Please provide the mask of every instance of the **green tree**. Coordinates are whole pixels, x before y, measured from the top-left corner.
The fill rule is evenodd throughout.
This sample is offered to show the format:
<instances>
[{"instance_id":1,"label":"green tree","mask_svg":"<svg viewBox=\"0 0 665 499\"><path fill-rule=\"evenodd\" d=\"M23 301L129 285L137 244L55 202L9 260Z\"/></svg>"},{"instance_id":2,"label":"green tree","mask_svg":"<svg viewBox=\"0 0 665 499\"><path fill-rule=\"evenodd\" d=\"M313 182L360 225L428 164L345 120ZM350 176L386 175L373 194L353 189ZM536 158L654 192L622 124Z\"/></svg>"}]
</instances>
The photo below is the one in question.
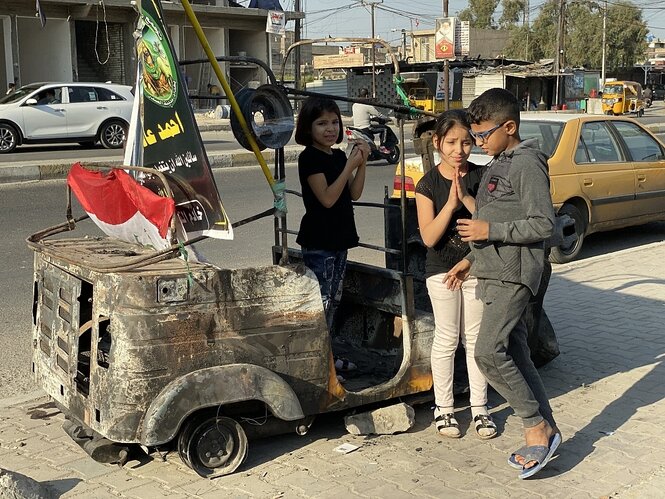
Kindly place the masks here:
<instances>
[{"instance_id":1,"label":"green tree","mask_svg":"<svg viewBox=\"0 0 665 499\"><path fill-rule=\"evenodd\" d=\"M516 27L518 23L523 17L526 6L526 0L502 0L503 11L499 21L499 26L502 28L506 28L510 29Z\"/></svg>"},{"instance_id":2,"label":"green tree","mask_svg":"<svg viewBox=\"0 0 665 499\"><path fill-rule=\"evenodd\" d=\"M647 47L646 37L649 31L643 18L641 10L628 2L623 1L613 5L608 10L606 35L607 47L606 65L610 70L619 67L630 67L642 59Z\"/></svg>"},{"instance_id":3,"label":"green tree","mask_svg":"<svg viewBox=\"0 0 665 499\"><path fill-rule=\"evenodd\" d=\"M604 5L593 1L572 0L565 4L565 33L561 41L563 53L563 65L569 67L600 68L602 63L602 26ZM621 0L608 5L606 32L606 67L610 70L620 67L630 67L642 58L646 47L646 37L648 30L640 8L625 0ZM529 42L529 59L534 60L555 58L557 49L557 34L559 22L559 0L547 0L541 7L537 18L529 29L523 28L513 29L506 52L509 57L524 57L527 35Z\"/></svg>"},{"instance_id":4,"label":"green tree","mask_svg":"<svg viewBox=\"0 0 665 499\"><path fill-rule=\"evenodd\" d=\"M469 0L469 4L467 8L458 13L458 17L462 20L469 21L471 27L480 28L495 28L493 17L496 9L499 3L499 0Z\"/></svg>"}]
</instances>

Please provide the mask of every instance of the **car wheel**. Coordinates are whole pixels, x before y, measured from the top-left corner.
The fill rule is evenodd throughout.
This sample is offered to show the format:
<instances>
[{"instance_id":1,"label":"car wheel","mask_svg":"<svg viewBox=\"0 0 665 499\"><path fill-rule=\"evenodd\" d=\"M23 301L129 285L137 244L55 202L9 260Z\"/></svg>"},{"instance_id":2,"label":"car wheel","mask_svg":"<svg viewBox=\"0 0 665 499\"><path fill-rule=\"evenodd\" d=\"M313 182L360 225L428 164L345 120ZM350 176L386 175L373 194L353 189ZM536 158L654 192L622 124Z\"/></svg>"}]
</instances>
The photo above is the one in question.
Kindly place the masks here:
<instances>
[{"instance_id":1,"label":"car wheel","mask_svg":"<svg viewBox=\"0 0 665 499\"><path fill-rule=\"evenodd\" d=\"M388 157L386 158L389 164L396 164L399 162L400 156L400 150L398 146L394 146L394 147Z\"/></svg>"},{"instance_id":2,"label":"car wheel","mask_svg":"<svg viewBox=\"0 0 665 499\"><path fill-rule=\"evenodd\" d=\"M126 126L121 121L111 121L104 123L100 129L99 135L99 139L103 146L108 149L115 149L123 147L126 139Z\"/></svg>"},{"instance_id":3,"label":"car wheel","mask_svg":"<svg viewBox=\"0 0 665 499\"><path fill-rule=\"evenodd\" d=\"M569 262L575 259L580 253L586 232L586 220L578 208L571 204L564 204L560 209L558 213L560 215L567 214L574 220L574 227L576 238L572 243L551 248L549 259L551 262L560 264Z\"/></svg>"},{"instance_id":4,"label":"car wheel","mask_svg":"<svg viewBox=\"0 0 665 499\"><path fill-rule=\"evenodd\" d=\"M184 462L200 476L210 478L231 474L239 467L247 456L248 448L248 441L244 431L238 422L231 418L207 414L195 415L181 428L177 444L180 457Z\"/></svg>"},{"instance_id":5,"label":"car wheel","mask_svg":"<svg viewBox=\"0 0 665 499\"><path fill-rule=\"evenodd\" d=\"M18 143L19 138L18 133L15 128L8 124L0 123L0 153L8 153L13 151L16 147Z\"/></svg>"}]
</instances>

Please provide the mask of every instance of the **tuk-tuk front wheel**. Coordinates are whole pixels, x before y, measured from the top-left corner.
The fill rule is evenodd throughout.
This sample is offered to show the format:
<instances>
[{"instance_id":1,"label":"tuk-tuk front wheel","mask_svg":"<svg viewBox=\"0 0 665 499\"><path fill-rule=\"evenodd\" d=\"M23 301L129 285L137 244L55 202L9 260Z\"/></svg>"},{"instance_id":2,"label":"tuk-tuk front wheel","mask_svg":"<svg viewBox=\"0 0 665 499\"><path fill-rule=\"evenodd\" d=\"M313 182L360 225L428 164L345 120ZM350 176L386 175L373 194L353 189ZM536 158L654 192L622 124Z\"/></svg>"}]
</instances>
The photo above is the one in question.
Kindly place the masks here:
<instances>
[{"instance_id":1,"label":"tuk-tuk front wheel","mask_svg":"<svg viewBox=\"0 0 665 499\"><path fill-rule=\"evenodd\" d=\"M182 460L201 477L211 478L231 474L244 462L248 452L248 443L246 435L239 423L231 418L207 414L195 416L186 423L181 430L178 439L178 451Z\"/></svg>"}]
</instances>

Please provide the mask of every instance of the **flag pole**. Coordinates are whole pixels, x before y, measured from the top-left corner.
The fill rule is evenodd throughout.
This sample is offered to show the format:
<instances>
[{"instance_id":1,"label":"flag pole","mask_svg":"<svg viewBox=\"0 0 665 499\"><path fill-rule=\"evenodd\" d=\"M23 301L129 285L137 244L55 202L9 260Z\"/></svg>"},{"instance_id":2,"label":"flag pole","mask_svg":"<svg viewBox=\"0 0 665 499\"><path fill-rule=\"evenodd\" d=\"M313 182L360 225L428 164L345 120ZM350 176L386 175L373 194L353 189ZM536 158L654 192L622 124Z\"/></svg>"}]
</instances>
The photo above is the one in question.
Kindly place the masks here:
<instances>
[{"instance_id":1,"label":"flag pole","mask_svg":"<svg viewBox=\"0 0 665 499\"><path fill-rule=\"evenodd\" d=\"M190 22L212 66L216 76L220 82L246 138L260 165L265 177L273 191L276 183L264 158L251 132L235 97L223 74L221 69L192 8L188 0L181 0L181 3Z\"/></svg>"}]
</instances>

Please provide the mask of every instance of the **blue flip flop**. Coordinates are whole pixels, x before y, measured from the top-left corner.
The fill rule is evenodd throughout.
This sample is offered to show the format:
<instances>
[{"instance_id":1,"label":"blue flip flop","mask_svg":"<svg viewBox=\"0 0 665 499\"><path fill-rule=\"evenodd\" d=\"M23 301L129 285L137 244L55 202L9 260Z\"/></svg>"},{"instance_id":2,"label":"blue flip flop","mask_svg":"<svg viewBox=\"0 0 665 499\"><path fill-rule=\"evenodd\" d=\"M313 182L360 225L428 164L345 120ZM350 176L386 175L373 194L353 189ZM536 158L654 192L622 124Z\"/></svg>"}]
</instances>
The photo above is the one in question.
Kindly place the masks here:
<instances>
[{"instance_id":1,"label":"blue flip flop","mask_svg":"<svg viewBox=\"0 0 665 499\"><path fill-rule=\"evenodd\" d=\"M523 446L512 453L508 459L508 464L515 469L522 470L524 466L516 460L516 456L524 456L526 453L528 448L527 446Z\"/></svg>"},{"instance_id":2,"label":"blue flip flop","mask_svg":"<svg viewBox=\"0 0 665 499\"><path fill-rule=\"evenodd\" d=\"M556 451L562 440L560 433L556 433L550 438L549 447L540 445L526 447L523 449L527 452L523 456L525 464L534 460L537 464L529 468L522 468L522 471L519 476L520 479L525 479L534 475L544 468Z\"/></svg>"}]
</instances>

